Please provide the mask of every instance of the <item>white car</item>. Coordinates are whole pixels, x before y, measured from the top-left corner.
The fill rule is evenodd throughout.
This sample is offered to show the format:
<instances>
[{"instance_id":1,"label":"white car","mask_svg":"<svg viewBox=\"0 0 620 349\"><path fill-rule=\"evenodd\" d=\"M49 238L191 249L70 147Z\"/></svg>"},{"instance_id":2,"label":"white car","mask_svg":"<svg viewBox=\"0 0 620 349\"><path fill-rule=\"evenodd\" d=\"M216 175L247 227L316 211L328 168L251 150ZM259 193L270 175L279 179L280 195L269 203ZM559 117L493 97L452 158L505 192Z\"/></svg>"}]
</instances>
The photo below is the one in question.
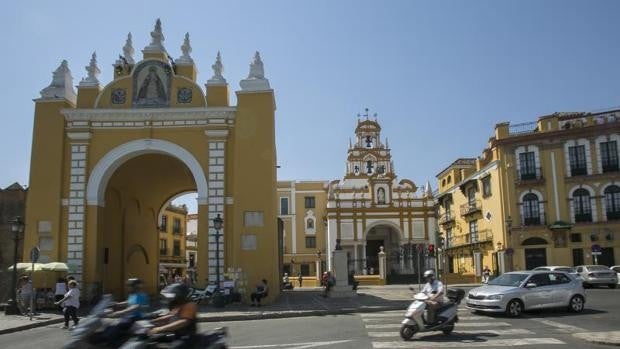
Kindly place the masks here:
<instances>
[{"instance_id":1,"label":"white car","mask_svg":"<svg viewBox=\"0 0 620 349\"><path fill-rule=\"evenodd\" d=\"M618 277L618 284L620 284L620 265L615 265L617 266L612 266L610 269L616 272Z\"/></svg>"},{"instance_id":2,"label":"white car","mask_svg":"<svg viewBox=\"0 0 620 349\"><path fill-rule=\"evenodd\" d=\"M576 277L576 278L580 278L578 274L575 270L575 268L567 266L542 266L532 269L535 271L560 271L568 273Z\"/></svg>"}]
</instances>

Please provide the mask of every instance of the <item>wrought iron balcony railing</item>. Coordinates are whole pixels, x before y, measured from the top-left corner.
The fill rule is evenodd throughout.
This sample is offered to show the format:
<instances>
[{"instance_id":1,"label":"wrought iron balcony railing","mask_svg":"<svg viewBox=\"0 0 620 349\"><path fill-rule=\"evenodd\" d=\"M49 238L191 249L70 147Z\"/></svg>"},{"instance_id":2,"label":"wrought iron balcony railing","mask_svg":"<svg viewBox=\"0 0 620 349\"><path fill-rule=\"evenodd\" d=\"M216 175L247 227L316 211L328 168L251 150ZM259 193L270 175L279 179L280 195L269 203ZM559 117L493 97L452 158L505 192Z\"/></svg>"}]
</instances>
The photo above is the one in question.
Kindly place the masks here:
<instances>
[{"instance_id":1,"label":"wrought iron balcony railing","mask_svg":"<svg viewBox=\"0 0 620 349\"><path fill-rule=\"evenodd\" d=\"M463 216L475 213L482 210L481 201L479 200L474 200L460 206L460 214Z\"/></svg>"}]
</instances>

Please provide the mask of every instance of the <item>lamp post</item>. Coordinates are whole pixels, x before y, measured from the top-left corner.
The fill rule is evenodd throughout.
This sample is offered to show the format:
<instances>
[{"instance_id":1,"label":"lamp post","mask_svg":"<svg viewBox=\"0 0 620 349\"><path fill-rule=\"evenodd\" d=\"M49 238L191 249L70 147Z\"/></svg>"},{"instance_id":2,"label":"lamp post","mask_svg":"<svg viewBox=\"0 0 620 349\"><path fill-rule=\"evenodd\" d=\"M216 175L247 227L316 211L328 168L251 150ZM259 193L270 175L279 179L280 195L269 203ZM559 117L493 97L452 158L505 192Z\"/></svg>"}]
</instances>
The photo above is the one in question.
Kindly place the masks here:
<instances>
[{"instance_id":1,"label":"lamp post","mask_svg":"<svg viewBox=\"0 0 620 349\"><path fill-rule=\"evenodd\" d=\"M217 217L213 219L213 225L216 232L215 236L216 246L216 288L213 297L213 306L220 308L225 306L226 301L222 294L220 287L220 263L219 246L220 230L222 229L223 221L219 213Z\"/></svg>"},{"instance_id":2,"label":"lamp post","mask_svg":"<svg viewBox=\"0 0 620 349\"><path fill-rule=\"evenodd\" d=\"M220 285L220 266L219 245L220 231L222 227L223 223L223 219L221 218L220 214L217 214L217 217L213 219L213 224L214 228L216 231L215 237L216 245L216 276L217 288L219 291Z\"/></svg>"},{"instance_id":3,"label":"lamp post","mask_svg":"<svg viewBox=\"0 0 620 349\"><path fill-rule=\"evenodd\" d=\"M11 299L8 300L5 310L5 315L14 315L21 314L17 305L16 295L17 279L17 263L18 242L20 239L20 235L24 230L24 224L20 217L18 216L10 221L11 225L11 230L13 233L14 247L13 268L11 288Z\"/></svg>"}]
</instances>

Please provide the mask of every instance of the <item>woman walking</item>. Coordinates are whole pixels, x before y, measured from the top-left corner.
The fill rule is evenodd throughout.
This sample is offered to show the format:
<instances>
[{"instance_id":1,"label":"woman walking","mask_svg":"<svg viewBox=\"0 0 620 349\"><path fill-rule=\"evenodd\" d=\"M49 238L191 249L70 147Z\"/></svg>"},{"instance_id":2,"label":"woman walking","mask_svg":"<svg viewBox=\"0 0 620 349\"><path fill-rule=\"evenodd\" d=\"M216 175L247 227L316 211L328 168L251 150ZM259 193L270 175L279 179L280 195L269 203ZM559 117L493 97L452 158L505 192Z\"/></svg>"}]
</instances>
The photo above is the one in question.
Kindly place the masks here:
<instances>
[{"instance_id":1,"label":"woman walking","mask_svg":"<svg viewBox=\"0 0 620 349\"><path fill-rule=\"evenodd\" d=\"M62 299L54 303L56 305L62 304L64 308L63 308L65 323L63 327L65 329L69 328L69 320L72 319L74 323L74 327L78 325L79 320L77 316L77 310L80 305L79 299L80 295L80 291L77 287L77 283L74 279L68 282L69 290Z\"/></svg>"}]
</instances>

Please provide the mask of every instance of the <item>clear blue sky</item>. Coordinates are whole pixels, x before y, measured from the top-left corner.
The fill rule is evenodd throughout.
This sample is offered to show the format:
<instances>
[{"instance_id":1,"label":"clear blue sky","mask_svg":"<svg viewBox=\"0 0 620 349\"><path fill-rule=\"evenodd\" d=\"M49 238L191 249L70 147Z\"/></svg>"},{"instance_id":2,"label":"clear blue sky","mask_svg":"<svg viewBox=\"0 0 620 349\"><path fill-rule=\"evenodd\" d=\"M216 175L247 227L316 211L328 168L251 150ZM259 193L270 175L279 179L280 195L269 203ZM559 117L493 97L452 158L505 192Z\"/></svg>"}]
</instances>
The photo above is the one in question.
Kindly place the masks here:
<instances>
[{"instance_id":1,"label":"clear blue sky","mask_svg":"<svg viewBox=\"0 0 620 349\"><path fill-rule=\"evenodd\" d=\"M276 94L279 179L337 179L343 177L348 138L353 136L357 113L367 107L378 113L384 136L388 136L398 176L422 185L429 179L435 188L435 175L456 158L479 156L497 121L532 122L539 116L558 111L588 111L620 105L620 30L618 24L620 1L351 1L126 1L122 2L88 1L15 1L1 11L3 91L0 95L2 109L0 187L28 182L34 99L51 82L51 74L63 58L68 60L77 86L92 53L96 49L103 83L111 81L112 65L120 52L129 31L133 34L136 58L140 58L156 18L161 17L168 53L177 59L185 32L189 32L201 85L213 74L210 67L218 50L222 51L225 75L232 89L237 90L255 50L261 50L267 76Z\"/></svg>"}]
</instances>

